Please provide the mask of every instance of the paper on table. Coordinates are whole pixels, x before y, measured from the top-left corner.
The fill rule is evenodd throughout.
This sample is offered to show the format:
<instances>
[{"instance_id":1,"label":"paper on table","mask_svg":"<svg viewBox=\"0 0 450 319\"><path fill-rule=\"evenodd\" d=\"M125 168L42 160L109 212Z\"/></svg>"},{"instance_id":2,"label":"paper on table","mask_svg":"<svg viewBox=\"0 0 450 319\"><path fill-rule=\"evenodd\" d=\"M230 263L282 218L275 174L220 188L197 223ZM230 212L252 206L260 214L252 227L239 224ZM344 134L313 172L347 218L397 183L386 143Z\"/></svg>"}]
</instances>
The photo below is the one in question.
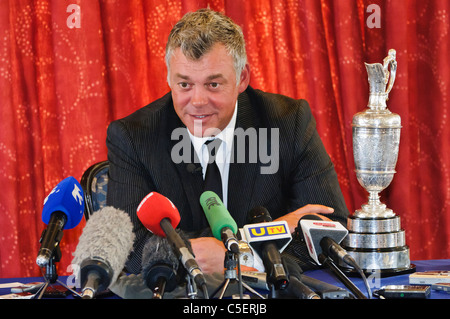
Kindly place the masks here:
<instances>
[{"instance_id":1,"label":"paper on table","mask_svg":"<svg viewBox=\"0 0 450 319\"><path fill-rule=\"evenodd\" d=\"M11 288L23 285L23 283L17 282L13 282L11 283L6 283L0 284L0 289L9 288Z\"/></svg>"}]
</instances>

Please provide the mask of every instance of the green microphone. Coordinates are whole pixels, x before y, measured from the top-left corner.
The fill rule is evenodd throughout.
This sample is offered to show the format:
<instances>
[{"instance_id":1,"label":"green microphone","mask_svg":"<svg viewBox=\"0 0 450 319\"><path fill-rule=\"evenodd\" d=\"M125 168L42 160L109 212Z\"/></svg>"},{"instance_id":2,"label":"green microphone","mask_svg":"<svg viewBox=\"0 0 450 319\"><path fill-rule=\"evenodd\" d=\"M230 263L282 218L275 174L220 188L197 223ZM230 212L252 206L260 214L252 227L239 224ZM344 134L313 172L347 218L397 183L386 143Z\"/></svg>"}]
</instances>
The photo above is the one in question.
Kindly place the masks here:
<instances>
[{"instance_id":1,"label":"green microphone","mask_svg":"<svg viewBox=\"0 0 450 319\"><path fill-rule=\"evenodd\" d=\"M200 202L212 231L213 236L217 239L222 240L227 250L237 254L239 253L239 246L238 241L235 236L238 230L237 224L231 216L218 195L211 191L204 191L200 197Z\"/></svg>"}]
</instances>

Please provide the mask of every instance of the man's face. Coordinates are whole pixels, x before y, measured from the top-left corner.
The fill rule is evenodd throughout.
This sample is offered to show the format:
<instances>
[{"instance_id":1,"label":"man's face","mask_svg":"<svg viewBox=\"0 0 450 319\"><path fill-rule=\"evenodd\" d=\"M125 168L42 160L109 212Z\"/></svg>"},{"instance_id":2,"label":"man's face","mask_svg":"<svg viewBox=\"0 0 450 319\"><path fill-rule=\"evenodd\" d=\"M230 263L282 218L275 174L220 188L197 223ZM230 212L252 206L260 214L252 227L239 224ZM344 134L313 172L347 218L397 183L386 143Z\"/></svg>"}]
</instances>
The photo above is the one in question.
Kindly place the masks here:
<instances>
[{"instance_id":1,"label":"man's face","mask_svg":"<svg viewBox=\"0 0 450 319\"><path fill-rule=\"evenodd\" d=\"M197 60L188 59L182 52L180 48L175 49L170 61L169 78L174 106L176 113L192 134L200 137L205 136L218 135L217 129L221 131L227 126L233 114L238 95L247 88L249 80L249 71L248 66L244 69L240 77L241 81L238 85L232 57L228 54L224 45L220 44L215 44L212 49Z\"/></svg>"}]
</instances>

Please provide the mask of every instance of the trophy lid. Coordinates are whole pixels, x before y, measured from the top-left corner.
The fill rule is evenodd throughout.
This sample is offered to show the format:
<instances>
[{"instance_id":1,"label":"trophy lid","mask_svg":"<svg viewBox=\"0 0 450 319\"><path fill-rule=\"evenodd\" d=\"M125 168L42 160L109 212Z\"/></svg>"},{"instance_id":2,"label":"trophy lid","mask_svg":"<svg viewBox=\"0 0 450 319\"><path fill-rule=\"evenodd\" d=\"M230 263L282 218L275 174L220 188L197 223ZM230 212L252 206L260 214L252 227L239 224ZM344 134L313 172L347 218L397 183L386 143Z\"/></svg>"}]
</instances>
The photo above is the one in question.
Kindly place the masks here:
<instances>
[{"instance_id":1,"label":"trophy lid","mask_svg":"<svg viewBox=\"0 0 450 319\"><path fill-rule=\"evenodd\" d=\"M352 126L355 127L392 128L401 128L401 120L399 115L391 112L387 108L386 102L395 80L397 67L396 56L396 52L394 49L390 49L387 57L383 60L383 64L379 63L375 63L371 64L365 63L366 69L368 74L369 88L369 99L366 110L355 114L353 118Z\"/></svg>"}]
</instances>

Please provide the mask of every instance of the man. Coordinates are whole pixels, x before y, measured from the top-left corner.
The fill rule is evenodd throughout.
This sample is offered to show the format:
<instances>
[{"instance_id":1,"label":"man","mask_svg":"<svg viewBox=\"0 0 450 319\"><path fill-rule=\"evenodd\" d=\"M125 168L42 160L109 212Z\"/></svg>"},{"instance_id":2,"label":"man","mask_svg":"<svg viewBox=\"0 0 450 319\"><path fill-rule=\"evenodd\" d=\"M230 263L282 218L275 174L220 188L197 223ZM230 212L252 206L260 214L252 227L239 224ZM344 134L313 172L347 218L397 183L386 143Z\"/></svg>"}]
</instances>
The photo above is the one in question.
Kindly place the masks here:
<instances>
[{"instance_id":1,"label":"man","mask_svg":"<svg viewBox=\"0 0 450 319\"><path fill-rule=\"evenodd\" d=\"M204 190L205 177L210 155L204 142L215 137L221 140L215 154L220 171L221 199L240 228L247 223L247 215L251 209L258 206L266 207L273 219L287 220L292 232L302 214L315 213L344 222L348 214L333 165L316 131L314 119L306 101L293 99L280 95L265 93L249 87L250 69L247 63L244 40L241 29L224 15L207 9L187 14L172 28L166 48L167 78L171 92L123 119L112 122L108 129L107 142L110 165L107 204L129 212L134 225L137 238L127 266L130 272L139 273L142 249L150 233L145 229L136 216L136 207L149 192L155 191L169 198L179 210L181 218L179 227L191 236L191 244L197 260L205 273L223 272L224 246L220 240L204 235L209 226L199 201L200 196Z\"/></svg>"}]
</instances>

